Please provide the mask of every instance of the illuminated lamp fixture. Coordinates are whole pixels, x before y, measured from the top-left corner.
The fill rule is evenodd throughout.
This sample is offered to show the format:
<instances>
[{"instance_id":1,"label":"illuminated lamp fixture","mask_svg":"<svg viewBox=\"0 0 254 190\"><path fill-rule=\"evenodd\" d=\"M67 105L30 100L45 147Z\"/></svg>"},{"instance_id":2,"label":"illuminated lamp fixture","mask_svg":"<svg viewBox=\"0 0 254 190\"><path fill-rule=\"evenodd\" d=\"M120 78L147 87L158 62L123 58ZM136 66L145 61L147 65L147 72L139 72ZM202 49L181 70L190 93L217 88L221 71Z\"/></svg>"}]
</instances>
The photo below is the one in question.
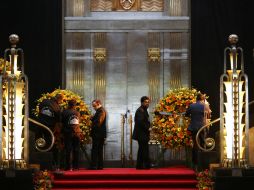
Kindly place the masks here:
<instances>
[{"instance_id":1,"label":"illuminated lamp fixture","mask_svg":"<svg viewBox=\"0 0 254 190\"><path fill-rule=\"evenodd\" d=\"M0 126L1 124L0 133L0 144L1 148L0 155L0 164L1 168L5 169L23 169L27 168L28 160L28 142L29 138L28 115L28 79L24 72L24 57L23 50L19 48L16 48L16 44L19 42L19 38L16 34L9 35L9 40L11 44L11 48L5 50L4 57L4 67L1 75L0 76L0 82L1 86L0 91L0 117Z\"/></svg>"},{"instance_id":2,"label":"illuminated lamp fixture","mask_svg":"<svg viewBox=\"0 0 254 190\"><path fill-rule=\"evenodd\" d=\"M226 47L224 51L224 72L220 78L220 150L221 166L227 168L240 168L247 167L249 163L249 156L248 151L249 138L248 134L249 130L248 89L248 78L244 71L243 50L241 47L237 47L236 45L238 41L238 35L233 34L228 37L229 44L230 42L230 47Z\"/></svg>"}]
</instances>

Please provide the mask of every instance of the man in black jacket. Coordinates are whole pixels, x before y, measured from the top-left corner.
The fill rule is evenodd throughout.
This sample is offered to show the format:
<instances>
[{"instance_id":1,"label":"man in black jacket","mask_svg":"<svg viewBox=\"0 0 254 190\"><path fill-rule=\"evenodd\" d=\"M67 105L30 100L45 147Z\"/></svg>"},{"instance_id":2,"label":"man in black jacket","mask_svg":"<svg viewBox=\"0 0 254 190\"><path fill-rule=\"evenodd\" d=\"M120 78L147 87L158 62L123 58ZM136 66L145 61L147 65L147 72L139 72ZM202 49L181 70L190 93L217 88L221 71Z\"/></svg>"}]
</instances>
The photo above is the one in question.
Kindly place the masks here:
<instances>
[{"instance_id":1,"label":"man in black jacket","mask_svg":"<svg viewBox=\"0 0 254 190\"><path fill-rule=\"evenodd\" d=\"M91 163L89 169L103 169L103 147L106 136L106 112L104 108L103 108L100 100L97 99L92 101L92 105L96 112L92 118L92 127L91 132L92 142L91 159Z\"/></svg>"},{"instance_id":2,"label":"man in black jacket","mask_svg":"<svg viewBox=\"0 0 254 190\"><path fill-rule=\"evenodd\" d=\"M61 127L61 108L60 104L61 104L63 100L63 96L60 92L53 97L48 99L44 99L39 105L39 113L38 118L40 122L50 128L50 129L56 136L56 133L60 133ZM53 157L53 168L57 170L60 166L59 159L60 159L59 150L55 141L55 143L52 149ZM49 147L50 143L49 143L52 139L47 131L41 128L38 128L36 132L36 139L37 139L42 136L45 139L46 143L45 147Z\"/></svg>"},{"instance_id":3,"label":"man in black jacket","mask_svg":"<svg viewBox=\"0 0 254 190\"><path fill-rule=\"evenodd\" d=\"M62 116L63 130L64 138L64 142L66 154L65 160L66 162L65 170L69 170L73 169L75 170L79 169L79 160L80 138L81 132L79 122L80 118L80 114L76 109L76 100L73 99L68 102L68 107L67 109L63 111ZM71 159L72 156L72 161Z\"/></svg>"},{"instance_id":4,"label":"man in black jacket","mask_svg":"<svg viewBox=\"0 0 254 190\"><path fill-rule=\"evenodd\" d=\"M147 96L143 96L142 98L141 96L141 106L136 110L135 117L135 122L132 139L133 137L133 139L138 141L139 148L138 149L137 158L136 169L150 169L149 149L149 145L148 143L150 139L150 132L149 130L150 126L149 115L147 111L150 101L148 97Z\"/></svg>"}]
</instances>

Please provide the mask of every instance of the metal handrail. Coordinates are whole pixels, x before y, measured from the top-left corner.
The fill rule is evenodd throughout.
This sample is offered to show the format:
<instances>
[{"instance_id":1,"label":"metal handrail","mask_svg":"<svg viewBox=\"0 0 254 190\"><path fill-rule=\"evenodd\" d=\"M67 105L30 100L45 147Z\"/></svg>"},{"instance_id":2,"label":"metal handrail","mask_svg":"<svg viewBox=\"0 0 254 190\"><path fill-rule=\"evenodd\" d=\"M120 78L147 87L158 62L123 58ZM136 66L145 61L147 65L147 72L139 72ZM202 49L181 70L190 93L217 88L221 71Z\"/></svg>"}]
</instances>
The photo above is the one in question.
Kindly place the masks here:
<instances>
[{"instance_id":1,"label":"metal handrail","mask_svg":"<svg viewBox=\"0 0 254 190\"><path fill-rule=\"evenodd\" d=\"M196 141L198 148L204 151L210 151L214 149L215 145L215 140L212 138L207 138L204 140L205 144L206 147L210 147L207 149L204 148L200 145L199 140L199 136L200 132L209 126L221 120L219 119L221 118L218 118L216 119L211 122L210 122L199 129L196 135Z\"/></svg>"},{"instance_id":2,"label":"metal handrail","mask_svg":"<svg viewBox=\"0 0 254 190\"><path fill-rule=\"evenodd\" d=\"M196 139L195 137L197 144L198 148L204 151L211 151L215 146L215 140L212 138L207 138L204 140L206 147L210 147L207 149L204 148L200 145L199 140L199 135L201 131L215 123L219 122L221 118L218 118L214 120L213 121L208 123L200 128L197 133L196 135ZM249 102L249 106L253 104L254 104L254 100Z\"/></svg>"},{"instance_id":3,"label":"metal handrail","mask_svg":"<svg viewBox=\"0 0 254 190\"><path fill-rule=\"evenodd\" d=\"M38 151L42 152L46 152L52 149L53 145L54 145L55 139L53 132L45 125L33 119L29 118L28 119L29 121L47 130L50 134L52 138L52 140L50 146L46 149L42 149L39 147L43 147L46 145L43 145L46 142L45 139L41 138L37 139L35 143L35 147ZM39 144L43 144L41 145Z\"/></svg>"}]
</instances>

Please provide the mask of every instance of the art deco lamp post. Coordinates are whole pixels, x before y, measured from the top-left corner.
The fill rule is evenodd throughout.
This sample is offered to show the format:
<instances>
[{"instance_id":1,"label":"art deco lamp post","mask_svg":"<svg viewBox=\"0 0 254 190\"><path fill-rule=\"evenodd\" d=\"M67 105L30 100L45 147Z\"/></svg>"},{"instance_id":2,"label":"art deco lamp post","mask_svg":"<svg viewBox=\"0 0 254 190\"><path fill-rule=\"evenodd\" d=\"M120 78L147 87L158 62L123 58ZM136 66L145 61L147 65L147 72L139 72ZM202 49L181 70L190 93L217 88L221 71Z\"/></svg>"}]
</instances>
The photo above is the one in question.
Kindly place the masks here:
<instances>
[{"instance_id":1,"label":"art deco lamp post","mask_svg":"<svg viewBox=\"0 0 254 190\"><path fill-rule=\"evenodd\" d=\"M228 39L231 46L224 49L224 72L221 76L220 81L220 135L221 163L222 167L231 168L242 168L248 166L249 163L248 146L249 116L248 103L248 78L244 71L243 52L242 48L236 46L238 40L238 36L234 34L231 34Z\"/></svg>"},{"instance_id":2,"label":"art deco lamp post","mask_svg":"<svg viewBox=\"0 0 254 190\"><path fill-rule=\"evenodd\" d=\"M5 63L4 68L0 77L0 106L0 126L1 124L0 133L0 147L1 145L0 160L1 168L12 169L20 169L27 168L28 160L28 141L29 137L28 132L29 132L28 125L28 79L24 72L24 57L23 50L19 48L17 50L16 45L20 39L16 34L12 34L9 38L11 45L11 49L6 49L4 55Z\"/></svg>"}]
</instances>

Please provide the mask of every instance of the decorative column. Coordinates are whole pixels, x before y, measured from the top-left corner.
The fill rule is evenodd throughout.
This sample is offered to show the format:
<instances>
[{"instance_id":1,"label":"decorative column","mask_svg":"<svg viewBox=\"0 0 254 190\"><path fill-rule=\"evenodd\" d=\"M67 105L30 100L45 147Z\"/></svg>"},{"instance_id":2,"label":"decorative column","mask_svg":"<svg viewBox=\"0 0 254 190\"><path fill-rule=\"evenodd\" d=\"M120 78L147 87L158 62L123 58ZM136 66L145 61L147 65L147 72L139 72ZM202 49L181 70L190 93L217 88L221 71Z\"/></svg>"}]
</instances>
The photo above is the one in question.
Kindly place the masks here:
<instances>
[{"instance_id":1,"label":"decorative column","mask_svg":"<svg viewBox=\"0 0 254 190\"><path fill-rule=\"evenodd\" d=\"M1 147L0 162L2 168L12 169L27 168L28 158L28 136L29 129L28 124L28 79L24 72L24 59L23 50L19 48L17 50L15 45L19 42L19 37L13 33L9 38L11 45L11 49L6 49L4 55L5 63L3 72L0 76L0 82L1 86L0 91L0 110L1 115L0 120L1 129L0 127L1 142L0 140Z\"/></svg>"},{"instance_id":2,"label":"decorative column","mask_svg":"<svg viewBox=\"0 0 254 190\"><path fill-rule=\"evenodd\" d=\"M222 167L235 168L240 168L248 166L249 162L248 147L249 141L248 137L249 127L249 121L248 98L248 78L244 71L243 51L241 47L237 47L236 45L238 41L238 36L234 34L231 34L228 39L231 46L224 49L224 72L221 76L220 81L220 131L221 153L221 161Z\"/></svg>"}]
</instances>

